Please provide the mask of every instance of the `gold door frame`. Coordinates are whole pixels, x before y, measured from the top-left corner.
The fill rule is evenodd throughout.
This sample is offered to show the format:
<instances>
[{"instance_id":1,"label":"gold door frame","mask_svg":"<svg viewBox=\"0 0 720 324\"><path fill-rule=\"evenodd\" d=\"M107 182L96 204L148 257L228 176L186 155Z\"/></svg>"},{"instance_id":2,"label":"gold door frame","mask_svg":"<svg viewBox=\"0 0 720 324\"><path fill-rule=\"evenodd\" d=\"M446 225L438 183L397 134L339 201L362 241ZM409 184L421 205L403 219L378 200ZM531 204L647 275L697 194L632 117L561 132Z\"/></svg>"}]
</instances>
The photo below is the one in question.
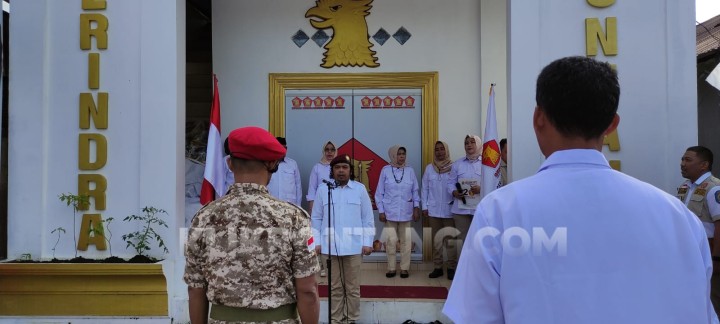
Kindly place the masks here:
<instances>
[{"instance_id":1,"label":"gold door frame","mask_svg":"<svg viewBox=\"0 0 720 324\"><path fill-rule=\"evenodd\" d=\"M433 161L434 145L438 137L438 72L386 72L382 73L269 73L269 131L276 136L285 136L285 90L329 89L420 89L422 97L421 128L422 132L421 147L422 167ZM423 219L423 259L427 261L431 260L432 250L432 238L428 227L427 220Z\"/></svg>"}]
</instances>

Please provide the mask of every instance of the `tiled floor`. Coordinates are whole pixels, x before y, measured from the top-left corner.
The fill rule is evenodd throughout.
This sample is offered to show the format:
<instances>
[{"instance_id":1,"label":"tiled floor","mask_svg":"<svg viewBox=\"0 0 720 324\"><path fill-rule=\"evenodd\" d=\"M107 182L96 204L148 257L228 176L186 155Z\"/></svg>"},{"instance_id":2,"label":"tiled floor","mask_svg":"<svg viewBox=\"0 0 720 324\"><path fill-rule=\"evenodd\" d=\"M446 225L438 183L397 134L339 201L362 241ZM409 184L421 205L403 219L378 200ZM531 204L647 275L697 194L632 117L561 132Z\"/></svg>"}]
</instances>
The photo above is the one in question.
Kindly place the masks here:
<instances>
[{"instance_id":1,"label":"tiled floor","mask_svg":"<svg viewBox=\"0 0 720 324\"><path fill-rule=\"evenodd\" d=\"M433 265L431 262L423 263L411 263L409 274L409 278L400 278L399 273L399 266L397 267L398 273L394 278L388 278L384 275L387 271L387 263L376 263L364 262L361 266L361 285L405 286L427 286L444 287L449 288L453 281L447 279L446 274L442 277L433 279L428 278L428 274L433 271ZM317 278L319 284L327 285L327 277L320 277L318 274ZM363 300L374 300L376 299L363 298Z\"/></svg>"}]
</instances>

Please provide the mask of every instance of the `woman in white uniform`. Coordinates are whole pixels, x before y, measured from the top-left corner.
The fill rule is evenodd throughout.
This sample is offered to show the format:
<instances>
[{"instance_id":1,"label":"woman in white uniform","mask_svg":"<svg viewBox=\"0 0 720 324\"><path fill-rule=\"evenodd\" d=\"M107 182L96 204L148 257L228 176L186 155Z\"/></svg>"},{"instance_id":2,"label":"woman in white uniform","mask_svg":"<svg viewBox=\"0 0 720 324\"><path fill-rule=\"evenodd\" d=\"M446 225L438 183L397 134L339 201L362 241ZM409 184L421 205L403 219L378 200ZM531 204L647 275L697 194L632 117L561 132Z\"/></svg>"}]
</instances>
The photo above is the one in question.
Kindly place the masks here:
<instances>
[{"instance_id":1,"label":"woman in white uniform","mask_svg":"<svg viewBox=\"0 0 720 324\"><path fill-rule=\"evenodd\" d=\"M406 165L406 148L395 145L389 149L390 165L386 165L381 171L375 194L375 201L379 214L379 220L385 223L384 234L386 238L386 251L388 263L388 271L385 276L389 278L396 276L396 245L399 236L401 247L400 278L409 278L409 272L411 249L411 221L419 220L419 188L417 179L412 167Z\"/></svg>"},{"instance_id":2,"label":"woman in white uniform","mask_svg":"<svg viewBox=\"0 0 720 324\"><path fill-rule=\"evenodd\" d=\"M422 180L422 208L424 217L428 218L432 230L433 246L433 256L434 270L429 274L429 278L437 278L444 275L443 264L447 267L448 279L453 279L457 262L457 255L454 239L449 240L456 230L451 208L453 201L453 196L447 190L452 163L448 146L445 142L437 141L434 148L434 161L427 165ZM444 262L443 253L443 247L447 253L447 262Z\"/></svg>"}]
</instances>

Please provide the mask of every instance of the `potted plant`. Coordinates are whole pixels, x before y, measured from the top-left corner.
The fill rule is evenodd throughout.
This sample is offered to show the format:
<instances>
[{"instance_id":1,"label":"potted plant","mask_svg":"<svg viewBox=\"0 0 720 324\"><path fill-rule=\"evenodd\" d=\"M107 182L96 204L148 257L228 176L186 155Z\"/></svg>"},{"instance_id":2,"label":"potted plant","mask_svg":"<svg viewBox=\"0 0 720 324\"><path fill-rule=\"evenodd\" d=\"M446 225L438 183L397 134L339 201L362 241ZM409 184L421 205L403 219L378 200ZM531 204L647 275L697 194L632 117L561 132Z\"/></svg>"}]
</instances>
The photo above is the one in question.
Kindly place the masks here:
<instances>
[{"instance_id":1,"label":"potted plant","mask_svg":"<svg viewBox=\"0 0 720 324\"><path fill-rule=\"evenodd\" d=\"M68 263L55 259L54 252L65 230L58 226L52 233L58 236L53 245L53 261L19 260L0 264L0 314L15 316L168 316L167 284L161 265L156 259L148 256L153 240L165 255L169 251L156 228L168 226L161 216L167 214L164 210L146 206L141 215L132 215L125 217L124 221L132 224L141 222L140 230L131 232L122 236L128 247L132 247L138 255L129 261L115 257L100 260L84 259L87 263L77 263L80 257L73 258L75 263ZM109 226L113 219L109 218L98 224L93 224L89 231L94 235L99 235L109 244L112 236ZM73 218L80 205L88 202L79 195L61 195L61 201L73 207Z\"/></svg>"}]
</instances>

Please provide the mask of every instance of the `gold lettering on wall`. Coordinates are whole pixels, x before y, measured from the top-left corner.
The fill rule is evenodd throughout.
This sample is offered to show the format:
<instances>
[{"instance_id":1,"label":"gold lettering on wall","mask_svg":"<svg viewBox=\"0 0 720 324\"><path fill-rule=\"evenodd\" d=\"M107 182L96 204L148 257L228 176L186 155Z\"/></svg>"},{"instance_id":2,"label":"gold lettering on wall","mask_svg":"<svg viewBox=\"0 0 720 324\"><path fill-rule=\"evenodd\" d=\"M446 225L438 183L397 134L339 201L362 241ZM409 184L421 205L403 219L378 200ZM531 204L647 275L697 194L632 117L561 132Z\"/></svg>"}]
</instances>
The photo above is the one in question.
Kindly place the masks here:
<instances>
[{"instance_id":1,"label":"gold lettering on wall","mask_svg":"<svg viewBox=\"0 0 720 324\"><path fill-rule=\"evenodd\" d=\"M94 200L94 206L96 210L106 210L106 198L107 182L105 176L98 174L78 174L78 195L87 195ZM78 210L87 210L89 206L79 206Z\"/></svg>"},{"instance_id":2,"label":"gold lettering on wall","mask_svg":"<svg viewBox=\"0 0 720 324\"><path fill-rule=\"evenodd\" d=\"M617 129L611 133L606 136L603 140L603 145L607 145L610 151L619 151L620 149L620 145L618 133Z\"/></svg>"},{"instance_id":3,"label":"gold lettering on wall","mask_svg":"<svg viewBox=\"0 0 720 324\"><path fill-rule=\"evenodd\" d=\"M88 56L88 88L93 89L99 89L100 65L100 57L99 53L89 53Z\"/></svg>"},{"instance_id":4,"label":"gold lettering on wall","mask_svg":"<svg viewBox=\"0 0 720 324\"><path fill-rule=\"evenodd\" d=\"M100 88L100 66L101 58L99 52L89 52L87 56L87 87L94 92L80 93L78 103L79 125L80 130L89 130L93 126L95 130L104 130L108 128L108 113L109 93L96 91ZM107 164L108 151L107 138L99 132L93 133L80 133L78 137L78 171L99 171ZM98 13L81 13L80 18L80 49L85 50L103 50L108 48L108 30L109 22L105 15ZM102 234L104 231L101 213L89 213L83 215L80 232L78 236L78 250L86 250L90 244L95 245L97 250L106 250L106 241ZM106 210L106 203L107 181L104 175L78 173L77 191L79 195L87 195L94 200L93 207L96 211ZM105 10L107 6L106 0L82 0L82 10ZM87 205L79 206L79 210L87 210L91 207ZM92 49L92 38L95 38L96 47ZM95 157L91 156L93 146Z\"/></svg>"},{"instance_id":5,"label":"gold lettering on wall","mask_svg":"<svg viewBox=\"0 0 720 324\"><path fill-rule=\"evenodd\" d=\"M102 219L100 214L83 214L80 231L81 233L85 233L84 235L80 235L77 248L78 250L87 251L88 245L92 244L95 245L97 250L106 250L106 242L103 236L93 232L95 235L90 235L92 229L96 228L99 226L103 226Z\"/></svg>"},{"instance_id":6,"label":"gold lettering on wall","mask_svg":"<svg viewBox=\"0 0 720 324\"><path fill-rule=\"evenodd\" d=\"M83 50L91 50L91 37L95 37L96 43L98 49L107 49L108 43L108 36L107 32L108 26L108 20L103 14L80 14L80 48Z\"/></svg>"},{"instance_id":7,"label":"gold lettering on wall","mask_svg":"<svg viewBox=\"0 0 720 324\"><path fill-rule=\"evenodd\" d=\"M599 8L603 8L608 7L614 4L615 2L615 0L587 0L587 3L594 7Z\"/></svg>"},{"instance_id":8,"label":"gold lettering on wall","mask_svg":"<svg viewBox=\"0 0 720 324\"><path fill-rule=\"evenodd\" d=\"M589 56L596 56L598 53L598 48L596 39L599 41L605 56L613 56L618 54L617 37L617 17L609 17L605 19L606 31L604 32L598 18L589 18L585 19L586 31L586 54Z\"/></svg>"},{"instance_id":9,"label":"gold lettering on wall","mask_svg":"<svg viewBox=\"0 0 720 324\"><path fill-rule=\"evenodd\" d=\"M98 104L96 105L91 93L81 93L79 100L79 127L82 129L90 129L90 120L92 119L94 127L97 129L108 129L108 103L109 97L108 93L98 92Z\"/></svg>"},{"instance_id":10,"label":"gold lettering on wall","mask_svg":"<svg viewBox=\"0 0 720 324\"><path fill-rule=\"evenodd\" d=\"M80 170L98 170L105 166L107 159L107 139L101 134L79 134L79 147L78 166ZM95 157L94 162L91 161L90 150L91 146L94 142L95 148Z\"/></svg>"},{"instance_id":11,"label":"gold lettering on wall","mask_svg":"<svg viewBox=\"0 0 720 324\"><path fill-rule=\"evenodd\" d=\"M82 0L82 9L85 10L101 10L106 9L106 0Z\"/></svg>"}]
</instances>

